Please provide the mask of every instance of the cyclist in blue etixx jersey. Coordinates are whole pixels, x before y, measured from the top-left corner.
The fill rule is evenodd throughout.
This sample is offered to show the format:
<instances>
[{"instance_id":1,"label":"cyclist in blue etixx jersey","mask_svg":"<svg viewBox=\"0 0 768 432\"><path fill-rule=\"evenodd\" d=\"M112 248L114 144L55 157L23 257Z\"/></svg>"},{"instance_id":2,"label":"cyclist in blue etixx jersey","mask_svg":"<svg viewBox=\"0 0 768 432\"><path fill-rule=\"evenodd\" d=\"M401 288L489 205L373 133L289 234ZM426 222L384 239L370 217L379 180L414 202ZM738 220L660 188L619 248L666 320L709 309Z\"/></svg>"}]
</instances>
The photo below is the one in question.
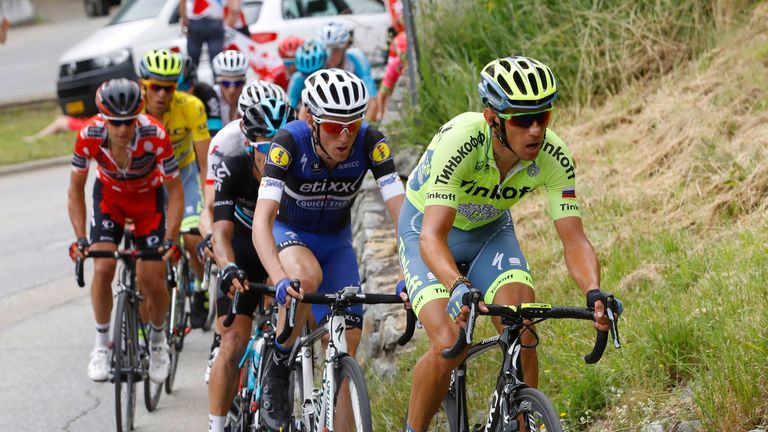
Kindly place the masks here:
<instances>
[{"instance_id":1,"label":"cyclist in blue etixx jersey","mask_svg":"<svg viewBox=\"0 0 768 432\"><path fill-rule=\"evenodd\" d=\"M392 219L397 221L403 199L403 186L397 173L389 145L383 134L363 120L369 97L362 80L351 73L340 69L323 69L308 77L302 99L309 112L307 120L296 120L286 125L272 141L254 215L253 240L260 258L277 290L276 301L285 306L290 297L301 299L304 292L336 292L348 286L361 286L355 251L352 246L350 209L368 171L372 171ZM288 396L288 357L293 343L311 314L318 325L323 323L329 312L328 306L319 305L298 307L294 332L284 345L277 344L273 357L265 371L262 417L270 430L286 429L290 414L290 402ZM356 306L347 310L347 347L350 354L355 355L362 329L362 307ZM343 424L352 416L341 409L337 411L338 424ZM289 285L292 278L300 279L301 287L298 292ZM280 307L280 326L286 310ZM349 393L342 390L342 397L349 401Z\"/></svg>"},{"instance_id":2,"label":"cyclist in blue etixx jersey","mask_svg":"<svg viewBox=\"0 0 768 432\"><path fill-rule=\"evenodd\" d=\"M266 273L258 258L251 239L253 212L256 202L271 138L285 123L293 118L293 112L283 99L265 98L248 108L239 125L247 143L246 150L221 158L216 185L214 207L213 241L214 255L218 266L222 269L220 291L233 295L235 288L241 292L234 321L228 329L222 324L231 306L230 297L221 293L217 301L217 312L221 334L219 353L212 367L209 386L209 431L223 432L225 417L237 390L238 364L247 346L251 332L254 313L262 299L251 291L237 279L238 270L244 270L247 282L265 282Z\"/></svg>"},{"instance_id":3,"label":"cyclist in blue etixx jersey","mask_svg":"<svg viewBox=\"0 0 768 432\"><path fill-rule=\"evenodd\" d=\"M353 29L347 24L341 21L334 21L322 26L318 31L318 36L324 43L329 51L326 68L339 68L352 72L364 82L371 98L366 113L369 118L376 119L378 111L378 103L376 84L372 76L370 63L364 52L358 48L351 48L353 41Z\"/></svg>"},{"instance_id":4,"label":"cyclist in blue etixx jersey","mask_svg":"<svg viewBox=\"0 0 768 432\"><path fill-rule=\"evenodd\" d=\"M600 289L600 266L594 250L584 232L575 190L575 170L570 152L560 138L547 127L557 95L556 81L550 68L537 60L518 56L493 60L482 70L479 90L485 109L481 112L460 114L440 128L408 180L406 197L399 222L399 251L410 301L429 338L430 348L414 366L406 431L426 431L448 389L451 371L461 363L467 352L453 360L443 359L441 351L453 345L468 316L467 298L471 290L479 290L482 295L481 310L486 312L485 303L514 304L535 302L534 286L525 257L520 250L509 208L538 187L546 188L550 215L564 247L564 257L569 272L587 298L587 306L595 308L595 328L608 331L608 319L604 315L605 296ZM537 340L532 331L523 331L521 356L524 381L533 388L538 385ZM470 265L466 276L460 272L457 263ZM495 326L501 331L500 320L494 319Z\"/></svg>"},{"instance_id":5,"label":"cyclist in blue etixx jersey","mask_svg":"<svg viewBox=\"0 0 768 432\"><path fill-rule=\"evenodd\" d=\"M296 51L295 56L295 66L296 70L291 76L288 85L288 95L291 106L294 110L300 111L301 96L305 86L305 81L309 75L321 69L326 67L327 53L326 47L322 41L318 39L306 40ZM299 118L303 118L303 115L299 114Z\"/></svg>"}]
</instances>

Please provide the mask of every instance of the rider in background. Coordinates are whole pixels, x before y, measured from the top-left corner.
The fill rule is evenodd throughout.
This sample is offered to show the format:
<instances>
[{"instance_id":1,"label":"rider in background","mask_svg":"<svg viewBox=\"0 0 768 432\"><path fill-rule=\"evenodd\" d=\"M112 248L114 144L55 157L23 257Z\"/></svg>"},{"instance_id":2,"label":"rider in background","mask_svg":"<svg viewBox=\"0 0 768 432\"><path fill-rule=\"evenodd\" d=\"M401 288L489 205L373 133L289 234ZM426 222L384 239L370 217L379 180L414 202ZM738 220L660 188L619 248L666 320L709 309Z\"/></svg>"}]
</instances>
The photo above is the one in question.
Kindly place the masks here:
<instances>
[{"instance_id":1,"label":"rider in background","mask_svg":"<svg viewBox=\"0 0 768 432\"><path fill-rule=\"evenodd\" d=\"M300 109L302 91L305 89L305 81L308 76L316 71L326 67L327 55L327 51L326 47L322 41L318 39L306 40L296 51L295 56L295 63L296 71L291 76L288 88L288 95L290 104L293 109L299 112L298 117L303 118Z\"/></svg>"},{"instance_id":2,"label":"rider in background","mask_svg":"<svg viewBox=\"0 0 768 432\"><path fill-rule=\"evenodd\" d=\"M176 90L178 79L182 71L182 56L166 49L148 51L141 59L139 70L146 101L145 112L161 121L169 135L177 161L184 190L184 217L182 221L181 229L186 230L198 227L200 214L202 207L201 185L204 178L197 166L206 166L208 148L210 140L205 109L202 102L192 95ZM201 239L199 235L184 234L184 246L190 257L189 262L196 276L195 287L199 287L203 276L203 267L196 254L196 249Z\"/></svg>"},{"instance_id":3,"label":"rider in background","mask_svg":"<svg viewBox=\"0 0 768 432\"><path fill-rule=\"evenodd\" d=\"M155 119L142 113L143 101L140 87L136 82L125 79L113 79L102 84L96 92L96 100L99 113L88 121L78 134L72 158L72 169L68 193L68 212L77 240L70 247L70 255L73 260L87 255L88 250L115 251L123 236L126 219L132 219L138 248L142 250L167 250L166 259L178 250L174 240L178 235L182 215L183 193L173 149L163 126ZM169 298L164 278L165 266L161 261L137 260L137 279L147 304L150 329L149 339L150 353L149 377L153 382L160 383L166 379L170 366L168 346L163 328L169 304ZM115 259L99 258L94 261L94 273L91 285L91 301L95 316L96 336L87 371L89 378L95 381L106 381L109 375L109 330L113 296L111 286L116 266ZM90 241L86 237L86 207L84 191L91 159L97 161L97 177L94 183ZM167 206L163 187L168 191Z\"/></svg>"},{"instance_id":4,"label":"rider in background","mask_svg":"<svg viewBox=\"0 0 768 432\"><path fill-rule=\"evenodd\" d=\"M242 113L235 109L239 97L246 82L246 74L249 67L249 63L244 54L235 50L226 50L217 55L213 60L213 70L215 75L216 83L213 87L220 101L221 107L221 116L223 124L227 124L232 121L240 118Z\"/></svg>"},{"instance_id":5,"label":"rider in background","mask_svg":"<svg viewBox=\"0 0 768 432\"><path fill-rule=\"evenodd\" d=\"M304 43L304 39L297 36L287 36L278 44L278 53L282 60L282 64L279 65L272 70L266 80L270 81L278 85L287 91L290 78L296 71L295 60L295 54L298 48Z\"/></svg>"},{"instance_id":6,"label":"rider in background","mask_svg":"<svg viewBox=\"0 0 768 432\"><path fill-rule=\"evenodd\" d=\"M305 120L296 120L283 127L272 140L254 214L253 240L260 259L276 287L276 302L285 306L290 297L301 299L303 292L333 293L349 286L360 287L357 256L352 246L351 221L351 207L369 169L373 173L392 220L397 220L403 200L403 186L397 173L389 144L383 134L363 120L369 97L363 82L350 72L339 69L322 69L309 76L301 97L309 113ZM323 325L329 312L327 305L298 305L295 321L295 330L284 344L276 343L274 353L264 372L262 418L269 430L286 430L290 415L290 402L288 393L289 359L293 343L309 318L313 315L316 325ZM362 304L347 309L347 352L354 357L359 342L362 326ZM296 291L290 284L292 278L300 279L301 291ZM284 308L280 308L279 326L283 326ZM342 407L338 413L340 419L349 419Z\"/></svg>"},{"instance_id":7,"label":"rider in background","mask_svg":"<svg viewBox=\"0 0 768 432\"><path fill-rule=\"evenodd\" d=\"M353 73L364 82L370 96L368 107L367 116L375 118L379 110L379 103L377 97L376 83L372 77L370 63L363 51L358 48L351 48L353 41L353 29L347 24L341 21L333 21L322 26L318 31L318 36L329 50L329 53L325 68L340 68Z\"/></svg>"},{"instance_id":8,"label":"rider in background","mask_svg":"<svg viewBox=\"0 0 768 432\"><path fill-rule=\"evenodd\" d=\"M209 132L213 137L223 126L221 115L221 104L218 96L215 90L208 84L204 82L198 81L196 68L188 55L184 55L182 72L177 81L177 89L193 95L199 99L203 104L205 108Z\"/></svg>"},{"instance_id":9,"label":"rider in background","mask_svg":"<svg viewBox=\"0 0 768 432\"><path fill-rule=\"evenodd\" d=\"M482 295L481 311L486 311L485 302L509 305L534 302L536 298L527 262L520 248L509 209L537 187L546 188L550 217L562 242L567 269L586 297L587 306L595 308L595 328L608 331L608 319L604 315L605 296L600 289L600 266L595 252L584 231L575 189L575 171L571 153L563 142L548 126L557 92L555 77L549 67L531 58L515 56L494 60L483 68L478 88L485 110L460 114L440 128L411 174L407 184L407 195L399 222L399 251L410 301L429 338L430 347L413 368L411 393L406 431L425 431L447 392L452 370L466 358L467 350L454 360L445 360L440 352L454 344L468 317L467 299L471 291L478 290ZM523 331L520 336L523 347L521 357L524 381L531 387L538 386L537 338L532 331ZM466 275L460 273L457 262L470 265ZM495 327L501 331L501 321L494 316Z\"/></svg>"},{"instance_id":10,"label":"rider in background","mask_svg":"<svg viewBox=\"0 0 768 432\"><path fill-rule=\"evenodd\" d=\"M216 180L214 208L213 241L214 255L218 267L222 269L220 290L228 295L220 293L217 303L217 307L221 336L219 352L211 371L209 387L209 431L224 432L224 421L237 390L238 366L247 346L252 331L254 312L263 301L262 297L247 289L247 282L265 282L267 274L259 260L251 239L253 215L270 141L277 131L293 118L293 112L284 99L265 98L248 108L239 124L243 138L238 144L244 151L224 158L220 163L219 175ZM231 308L231 297L236 289L241 292L234 321L229 328L223 326L223 322ZM238 279L238 274L241 270L245 272L245 285Z\"/></svg>"}]
</instances>

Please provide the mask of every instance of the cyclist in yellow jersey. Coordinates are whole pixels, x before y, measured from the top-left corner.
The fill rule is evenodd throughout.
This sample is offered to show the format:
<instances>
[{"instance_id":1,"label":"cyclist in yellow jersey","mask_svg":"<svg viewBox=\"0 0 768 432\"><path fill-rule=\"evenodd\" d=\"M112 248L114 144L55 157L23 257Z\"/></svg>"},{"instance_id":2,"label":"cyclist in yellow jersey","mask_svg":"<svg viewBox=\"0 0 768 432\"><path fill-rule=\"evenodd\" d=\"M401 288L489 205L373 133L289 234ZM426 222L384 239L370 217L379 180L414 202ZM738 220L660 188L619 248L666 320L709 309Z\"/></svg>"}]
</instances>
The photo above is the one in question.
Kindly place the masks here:
<instances>
[{"instance_id":1,"label":"cyclist in yellow jersey","mask_svg":"<svg viewBox=\"0 0 768 432\"><path fill-rule=\"evenodd\" d=\"M197 227L202 206L201 184L205 181L199 167L207 166L207 154L210 138L204 104L194 96L180 91L175 91L178 78L182 72L183 60L181 56L167 49L148 51L141 60L139 69L146 101L145 112L160 120L168 132L178 164L184 190L184 216L181 226L182 230ZM184 235L184 245L190 257L190 264L198 280L202 279L203 269L195 250L202 237L195 235Z\"/></svg>"},{"instance_id":2,"label":"cyclist in yellow jersey","mask_svg":"<svg viewBox=\"0 0 768 432\"><path fill-rule=\"evenodd\" d=\"M587 298L587 304L595 308L596 328L608 331L608 321L604 314L604 295L600 289L600 268L596 254L584 232L575 190L575 171L570 151L555 133L547 127L557 95L556 81L549 67L534 59L516 56L493 60L482 70L479 91L485 108L482 113L460 114L440 128L408 180L406 198L400 213L398 230L400 259L405 275L408 296L429 337L431 346L414 367L406 431L426 431L448 389L451 371L463 361L467 351L454 360L446 360L441 355L442 350L453 345L468 316L467 298L471 290L479 290L483 297L480 308L487 312L484 303L516 304L536 301L532 279L517 240L509 208L540 185L547 190L550 216L564 247L565 261L569 272ZM521 333L521 358L525 382L535 388L538 383L536 339L531 331ZM462 274L457 263L468 264L467 275ZM496 318L493 322L500 331L500 323Z\"/></svg>"}]
</instances>

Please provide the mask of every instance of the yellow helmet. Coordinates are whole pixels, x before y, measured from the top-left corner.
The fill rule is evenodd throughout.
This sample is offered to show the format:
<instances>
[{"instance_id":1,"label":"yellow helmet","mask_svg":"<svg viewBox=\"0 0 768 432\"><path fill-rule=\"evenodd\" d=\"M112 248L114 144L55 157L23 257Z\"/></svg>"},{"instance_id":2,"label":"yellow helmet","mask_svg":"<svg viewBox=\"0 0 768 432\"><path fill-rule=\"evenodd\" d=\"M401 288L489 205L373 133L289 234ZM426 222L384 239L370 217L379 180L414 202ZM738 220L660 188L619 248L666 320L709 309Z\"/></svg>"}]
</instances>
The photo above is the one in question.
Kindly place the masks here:
<instances>
[{"instance_id":1,"label":"yellow helmet","mask_svg":"<svg viewBox=\"0 0 768 432\"><path fill-rule=\"evenodd\" d=\"M181 56L167 49L158 49L147 52L142 58L139 67L141 79L176 82L182 71L183 63Z\"/></svg>"},{"instance_id":2,"label":"yellow helmet","mask_svg":"<svg viewBox=\"0 0 768 432\"><path fill-rule=\"evenodd\" d=\"M544 64L534 59L522 56L513 56L493 60L483 68L478 88L483 104L499 112L512 108L536 109L548 106L557 98L557 90L556 81L550 68Z\"/></svg>"}]
</instances>

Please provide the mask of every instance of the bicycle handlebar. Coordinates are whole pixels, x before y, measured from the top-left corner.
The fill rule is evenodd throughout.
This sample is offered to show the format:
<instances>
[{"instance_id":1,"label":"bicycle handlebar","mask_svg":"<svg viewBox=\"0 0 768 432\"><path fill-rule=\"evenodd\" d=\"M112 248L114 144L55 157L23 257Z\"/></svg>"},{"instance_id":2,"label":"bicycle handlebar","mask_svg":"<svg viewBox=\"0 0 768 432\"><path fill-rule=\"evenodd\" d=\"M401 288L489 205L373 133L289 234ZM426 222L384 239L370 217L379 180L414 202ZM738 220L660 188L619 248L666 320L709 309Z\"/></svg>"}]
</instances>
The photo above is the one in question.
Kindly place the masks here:
<instances>
[{"instance_id":1,"label":"bicycle handlebar","mask_svg":"<svg viewBox=\"0 0 768 432\"><path fill-rule=\"evenodd\" d=\"M442 351L442 356L447 359L456 358L472 341L474 322L478 315L501 316L516 321L540 319L540 320L552 318L557 319L567 318L572 319L594 320L594 310L590 308L566 307L549 307L525 308L520 305L510 306L491 304L486 305L488 313L479 312L477 305L479 301L479 296L472 296L470 300L470 315L467 322L467 330L460 328L459 335L454 345ZM591 352L583 357L587 364L597 363L601 358L607 345L608 337L608 332L602 331L597 331L595 343ZM613 296L609 294L606 307L606 311L611 325L610 331L613 337L615 347L620 348L618 325L614 313L616 306Z\"/></svg>"},{"instance_id":2,"label":"bicycle handlebar","mask_svg":"<svg viewBox=\"0 0 768 432\"><path fill-rule=\"evenodd\" d=\"M75 264L76 282L80 288L85 287L84 274L84 259L91 258L131 259L136 260L141 259L158 261L163 259L164 253L154 250L146 250L142 251L130 250L119 250L115 251L97 250L89 250L84 258L76 257ZM171 266L170 260L166 262L166 276L167 282L170 287L175 287L176 283Z\"/></svg>"},{"instance_id":3,"label":"bicycle handlebar","mask_svg":"<svg viewBox=\"0 0 768 432\"><path fill-rule=\"evenodd\" d=\"M223 323L224 327L229 328L235 319L237 307L241 293L236 289L231 304L231 306ZM275 295L275 290L273 286L261 283L248 282L248 290L254 292L259 295ZM245 275L243 272L241 283L244 283Z\"/></svg>"},{"instance_id":4,"label":"bicycle handlebar","mask_svg":"<svg viewBox=\"0 0 768 432\"><path fill-rule=\"evenodd\" d=\"M336 293L305 293L301 302L309 304L345 305L354 304L394 304L403 303L403 300L397 295L353 292L343 290ZM295 325L295 317L297 304L296 299L291 298L284 322L283 330L276 339L278 343L284 343L291 334ZM398 344L402 346L406 344L412 337L415 329L416 317L412 310L408 310L406 329L398 340ZM298 291L298 285L293 287Z\"/></svg>"}]
</instances>

